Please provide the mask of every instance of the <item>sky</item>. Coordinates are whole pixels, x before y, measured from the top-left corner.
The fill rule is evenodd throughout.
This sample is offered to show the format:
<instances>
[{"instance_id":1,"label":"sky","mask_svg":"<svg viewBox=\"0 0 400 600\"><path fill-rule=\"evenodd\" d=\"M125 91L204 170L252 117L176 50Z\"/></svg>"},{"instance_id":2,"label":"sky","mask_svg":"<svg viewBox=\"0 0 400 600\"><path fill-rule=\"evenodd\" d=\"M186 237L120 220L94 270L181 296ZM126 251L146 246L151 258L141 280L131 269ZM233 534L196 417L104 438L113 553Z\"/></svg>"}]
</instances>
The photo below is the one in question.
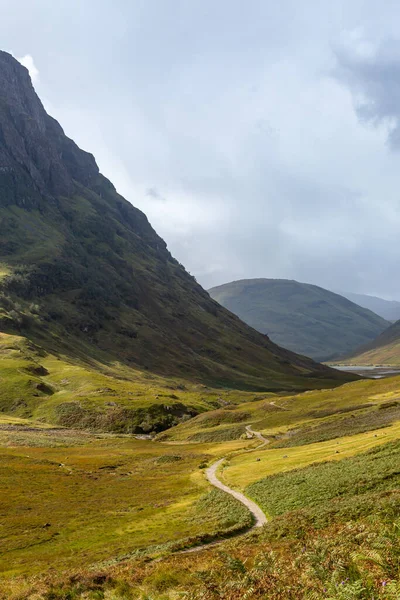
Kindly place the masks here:
<instances>
[{"instance_id":1,"label":"sky","mask_svg":"<svg viewBox=\"0 0 400 600\"><path fill-rule=\"evenodd\" d=\"M94 155L101 170L128 201L144 211L173 254L205 288L238 279L260 277L295 279L332 289L370 294L400 300L400 278L396 276L400 258L400 6L397 0L304 0L56 0L0 0L0 48L10 52L29 68L36 89L49 113L60 122L68 136Z\"/></svg>"}]
</instances>

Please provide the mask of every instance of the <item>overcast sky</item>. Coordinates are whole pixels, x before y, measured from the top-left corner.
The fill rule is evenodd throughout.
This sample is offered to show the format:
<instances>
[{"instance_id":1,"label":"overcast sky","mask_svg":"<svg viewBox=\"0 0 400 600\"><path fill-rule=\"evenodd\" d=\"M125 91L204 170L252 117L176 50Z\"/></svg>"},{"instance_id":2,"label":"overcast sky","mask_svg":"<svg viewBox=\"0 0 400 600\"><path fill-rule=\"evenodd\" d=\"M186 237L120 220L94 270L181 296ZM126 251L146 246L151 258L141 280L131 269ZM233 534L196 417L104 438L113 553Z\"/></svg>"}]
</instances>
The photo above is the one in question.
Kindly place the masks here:
<instances>
[{"instance_id":1,"label":"overcast sky","mask_svg":"<svg viewBox=\"0 0 400 600\"><path fill-rule=\"evenodd\" d=\"M101 170L127 199L145 212L176 258L206 287L241 278L262 277L293 278L327 287L400 299L400 62L400 6L397 0L279 0L22 0L0 0L0 36L2 47L29 66L37 90L49 112L60 121L66 133L95 156Z\"/></svg>"}]
</instances>

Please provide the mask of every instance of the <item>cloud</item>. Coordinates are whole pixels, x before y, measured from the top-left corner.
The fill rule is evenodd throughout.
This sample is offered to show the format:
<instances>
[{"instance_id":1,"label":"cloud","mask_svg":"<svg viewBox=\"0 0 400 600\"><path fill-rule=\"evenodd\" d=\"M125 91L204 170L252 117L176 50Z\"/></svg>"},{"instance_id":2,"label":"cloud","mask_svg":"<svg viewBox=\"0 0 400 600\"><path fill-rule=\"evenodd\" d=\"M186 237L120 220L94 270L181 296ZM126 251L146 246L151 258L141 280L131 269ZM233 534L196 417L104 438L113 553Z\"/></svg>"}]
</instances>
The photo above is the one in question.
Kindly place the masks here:
<instances>
[{"instance_id":1,"label":"cloud","mask_svg":"<svg viewBox=\"0 0 400 600\"><path fill-rule=\"evenodd\" d=\"M95 156L101 170L130 202L145 212L176 258L188 268L205 287L244 277L269 277L292 278L332 288L400 298L400 281L395 276L400 261L399 160L400 136L400 54L398 27L400 12L398 0L352 0L310 0L299 7L298 0L267 1L250 0L244 10L242 0L189 2L161 3L156 0L123 2L58 0L56 8L51 0L15 0L15 8L6 10L7 0L0 0L4 7L0 28L3 44L22 57L27 48L40 66L39 94L70 137ZM34 63L30 58L28 66L32 72Z\"/></svg>"},{"instance_id":2,"label":"cloud","mask_svg":"<svg viewBox=\"0 0 400 600\"><path fill-rule=\"evenodd\" d=\"M337 66L333 72L336 78L348 87L352 95L356 112L361 122L369 123L376 127L383 127L386 132L389 146L394 150L400 150L400 40L391 37L377 41L366 38L361 29L348 33L336 47L335 52L337 60Z\"/></svg>"},{"instance_id":3,"label":"cloud","mask_svg":"<svg viewBox=\"0 0 400 600\"><path fill-rule=\"evenodd\" d=\"M35 84L39 82L39 71L36 66L34 62L33 57L29 54L17 59L20 63L28 69L30 76L32 80L33 84Z\"/></svg>"}]
</instances>

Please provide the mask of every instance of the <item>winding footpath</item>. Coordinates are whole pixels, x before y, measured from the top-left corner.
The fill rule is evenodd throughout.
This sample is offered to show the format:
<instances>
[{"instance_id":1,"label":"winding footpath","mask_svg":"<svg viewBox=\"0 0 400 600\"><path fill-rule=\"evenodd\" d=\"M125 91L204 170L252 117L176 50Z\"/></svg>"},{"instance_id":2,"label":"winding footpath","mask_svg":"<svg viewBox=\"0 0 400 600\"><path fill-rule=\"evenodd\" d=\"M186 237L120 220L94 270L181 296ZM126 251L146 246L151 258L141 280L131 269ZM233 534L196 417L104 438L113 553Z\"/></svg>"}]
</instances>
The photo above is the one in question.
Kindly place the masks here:
<instances>
[{"instance_id":1,"label":"winding footpath","mask_svg":"<svg viewBox=\"0 0 400 600\"><path fill-rule=\"evenodd\" d=\"M228 487L218 479L217 472L218 469L227 458L223 457L212 464L206 471L206 477L211 485L229 494L239 501L250 511L254 518L254 524L248 529L236 533L232 537L238 537L243 535L256 528L262 527L268 520L265 514L257 504L240 492ZM210 548L221 544L227 541L227 537L215 541L198 545L188 549L178 551L177 554L184 554L196 552ZM259 439L261 444L255 448L245 452L253 452L268 444L269 440L260 433L253 430L249 424L246 428L246 430L250 437L255 437Z\"/></svg>"},{"instance_id":2,"label":"winding footpath","mask_svg":"<svg viewBox=\"0 0 400 600\"><path fill-rule=\"evenodd\" d=\"M262 527L267 521L266 515L257 504L248 498L242 493L232 489L221 482L218 478L216 472L220 465L224 462L225 458L222 458L211 465L206 472L206 476L211 485L229 494L246 506L253 515L255 519L255 523L253 527Z\"/></svg>"}]
</instances>

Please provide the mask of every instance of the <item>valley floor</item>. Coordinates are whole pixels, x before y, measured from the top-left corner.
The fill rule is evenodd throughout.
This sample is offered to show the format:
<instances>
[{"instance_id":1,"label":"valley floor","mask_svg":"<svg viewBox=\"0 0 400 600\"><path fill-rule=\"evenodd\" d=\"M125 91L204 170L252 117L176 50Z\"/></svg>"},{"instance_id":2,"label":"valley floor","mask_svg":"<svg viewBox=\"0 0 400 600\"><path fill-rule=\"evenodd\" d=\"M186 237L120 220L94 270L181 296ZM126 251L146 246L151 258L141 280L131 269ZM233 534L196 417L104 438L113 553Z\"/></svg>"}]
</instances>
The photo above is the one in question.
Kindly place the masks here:
<instances>
[{"instance_id":1,"label":"valley floor","mask_svg":"<svg viewBox=\"0 0 400 600\"><path fill-rule=\"evenodd\" d=\"M1 538L0 563L1 569L0 598L16 600L137 599L157 600L226 598L230 600L268 598L394 599L399 598L400 516L399 470L400 450L400 377L376 381L368 380L350 383L334 390L322 390L283 396L266 393L241 404L233 403L200 415L160 434L156 440L139 440L130 435L103 434L63 428L4 414L0 417ZM255 518L240 501L208 484L205 469L214 464L213 472L224 484L251 499L268 515L268 523L247 533ZM180 552L203 544L203 549L186 554ZM219 539L226 540L217 545L207 544Z\"/></svg>"}]
</instances>

